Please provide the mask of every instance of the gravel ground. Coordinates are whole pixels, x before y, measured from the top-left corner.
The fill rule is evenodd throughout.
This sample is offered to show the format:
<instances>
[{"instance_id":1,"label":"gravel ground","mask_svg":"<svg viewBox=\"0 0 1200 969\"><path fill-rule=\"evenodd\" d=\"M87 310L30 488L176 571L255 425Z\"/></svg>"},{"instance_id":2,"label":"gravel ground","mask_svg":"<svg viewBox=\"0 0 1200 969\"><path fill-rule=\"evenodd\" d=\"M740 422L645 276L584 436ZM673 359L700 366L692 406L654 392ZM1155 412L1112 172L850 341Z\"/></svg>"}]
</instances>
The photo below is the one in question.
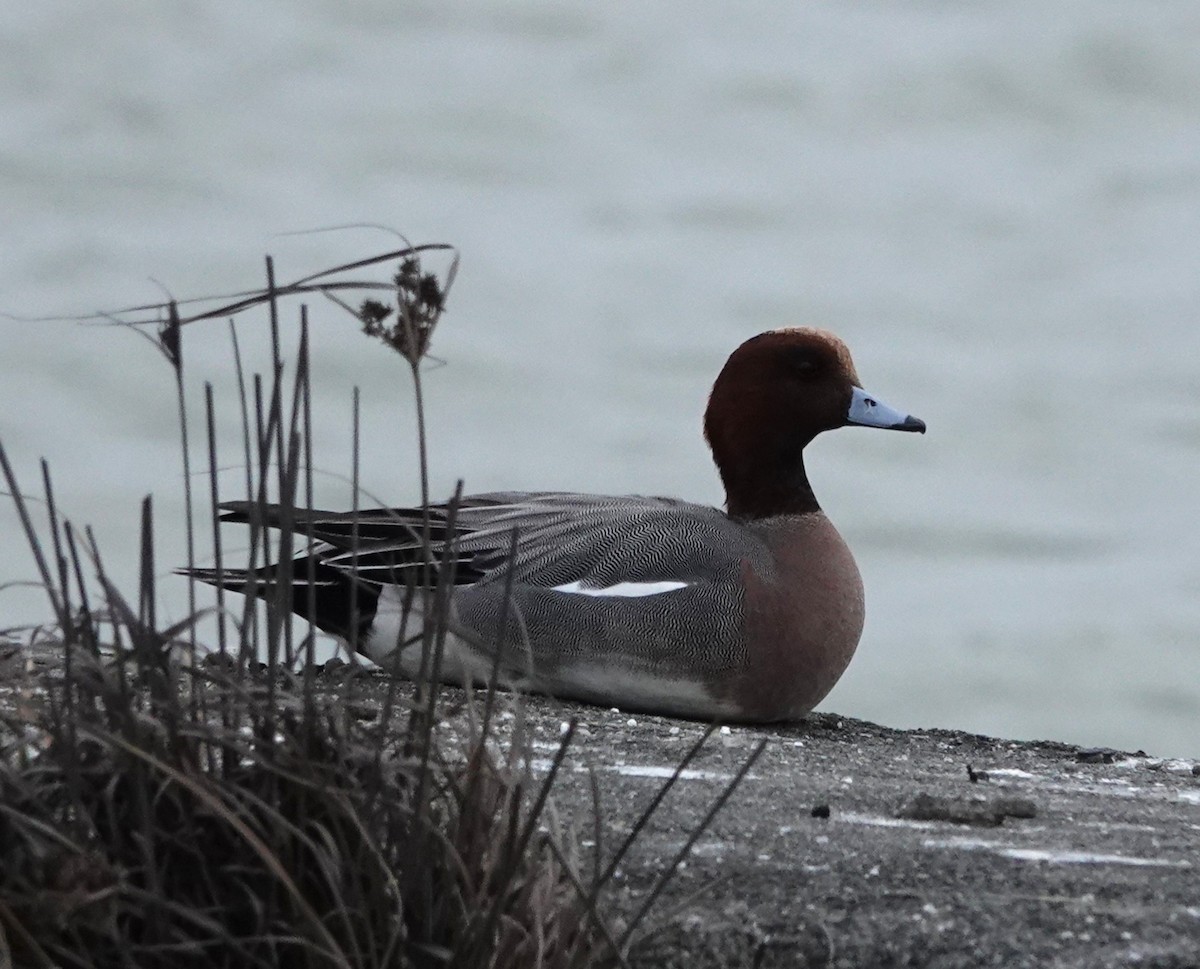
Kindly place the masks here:
<instances>
[{"instance_id":1,"label":"gravel ground","mask_svg":"<svg viewBox=\"0 0 1200 969\"><path fill-rule=\"evenodd\" d=\"M648 922L658 930L631 952L631 963L641 967L1028 967L1200 967L1200 768L1192 761L1166 761L1143 754L1087 749L1051 742L1015 742L944 730L901 731L822 713L800 724L768 728L730 727L717 730L675 785L624 862L606 904L618 923L628 920L747 758L765 741L761 754L663 893ZM600 793L599 833L607 851L619 841L705 729L699 724L535 698L524 709L534 737L535 771L546 772L568 721L578 721L552 800L559 815L574 823L586 849L597 837L590 778L595 775ZM12 709L19 681L53 663L0 648L0 705ZM360 704L368 716L387 681L377 675L361 677Z\"/></svg>"},{"instance_id":2,"label":"gravel ground","mask_svg":"<svg viewBox=\"0 0 1200 969\"><path fill-rule=\"evenodd\" d=\"M1034 967L1200 967L1200 782L1193 763L1048 743L1017 743L950 731L897 731L856 720L822 714L783 729L731 728L714 736L669 797L624 869L622 908L631 910L730 777L762 738L768 741L762 755L691 855L688 866L664 896L661 912L683 904L663 935L635 955L645 966ZM616 836L662 782L659 777L703 731L698 725L534 701L529 708L548 743L567 716L580 717L580 732L558 800L569 807L587 804L586 767L596 769L602 784L605 826Z\"/></svg>"}]
</instances>

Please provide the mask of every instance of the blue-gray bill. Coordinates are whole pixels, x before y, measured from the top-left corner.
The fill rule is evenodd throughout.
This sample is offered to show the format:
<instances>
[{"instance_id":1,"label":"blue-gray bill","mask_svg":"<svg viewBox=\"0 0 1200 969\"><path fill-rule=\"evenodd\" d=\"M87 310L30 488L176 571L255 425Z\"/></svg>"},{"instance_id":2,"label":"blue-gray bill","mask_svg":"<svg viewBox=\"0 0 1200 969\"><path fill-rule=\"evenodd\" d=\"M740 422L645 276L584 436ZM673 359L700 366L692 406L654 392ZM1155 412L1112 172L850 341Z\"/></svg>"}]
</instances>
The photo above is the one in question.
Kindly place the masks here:
<instances>
[{"instance_id":1,"label":"blue-gray bill","mask_svg":"<svg viewBox=\"0 0 1200 969\"><path fill-rule=\"evenodd\" d=\"M927 430L925 423L920 419L897 410L861 388L854 386L846 418L847 424L886 429L923 433Z\"/></svg>"}]
</instances>

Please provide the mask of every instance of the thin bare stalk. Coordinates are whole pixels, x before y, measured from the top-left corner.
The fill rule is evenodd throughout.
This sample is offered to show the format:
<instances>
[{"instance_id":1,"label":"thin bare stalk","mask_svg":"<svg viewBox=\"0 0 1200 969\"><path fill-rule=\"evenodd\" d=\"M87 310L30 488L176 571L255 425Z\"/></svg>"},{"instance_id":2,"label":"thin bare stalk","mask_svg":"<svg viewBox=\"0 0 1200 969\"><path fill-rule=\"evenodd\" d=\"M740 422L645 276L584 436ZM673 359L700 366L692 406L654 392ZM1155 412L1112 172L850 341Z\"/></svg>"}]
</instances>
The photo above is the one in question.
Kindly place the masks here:
<instances>
[{"instance_id":1,"label":"thin bare stalk","mask_svg":"<svg viewBox=\"0 0 1200 969\"><path fill-rule=\"evenodd\" d=\"M210 489L209 493L214 565L216 572L215 592L217 603L217 624L218 652L223 665L228 656L227 619L225 606L224 570L220 523L220 503L214 395L212 382L205 382L205 411L207 438L208 466Z\"/></svg>"},{"instance_id":2,"label":"thin bare stalk","mask_svg":"<svg viewBox=\"0 0 1200 969\"><path fill-rule=\"evenodd\" d=\"M193 574L196 565L195 554L195 533L189 437L182 351L182 329L177 305L173 300L168 303L168 321L160 337L172 366L175 378L184 488L186 557L188 570L188 612L193 616L196 612L196 580ZM194 666L197 661L195 628L188 630L189 662Z\"/></svg>"},{"instance_id":3,"label":"thin bare stalk","mask_svg":"<svg viewBox=\"0 0 1200 969\"><path fill-rule=\"evenodd\" d=\"M46 512L54 557L57 568L57 583L58 593L61 597L64 611L69 617L73 612L70 593L70 584L66 567L66 561L63 551L57 510L48 463L42 458L40 465L42 473ZM77 630L74 622L70 622L63 632L65 646L72 646L75 642Z\"/></svg>"},{"instance_id":4,"label":"thin bare stalk","mask_svg":"<svg viewBox=\"0 0 1200 969\"><path fill-rule=\"evenodd\" d=\"M2 442L0 442L0 468L3 472L7 487L14 503L25 535L27 545L34 557L45 590L60 627L66 629L70 623L70 617L57 589L46 561L24 497L12 469Z\"/></svg>"},{"instance_id":5,"label":"thin bare stalk","mask_svg":"<svg viewBox=\"0 0 1200 969\"><path fill-rule=\"evenodd\" d=\"M360 474L361 460L360 389L357 385L353 388L352 409L352 455L351 484L352 506L351 535L351 574L357 577L358 571L360 544ZM350 592L350 607L351 625L348 645L351 661L359 651L360 620L359 605L359 585L357 581L351 583Z\"/></svg>"},{"instance_id":6,"label":"thin bare stalk","mask_svg":"<svg viewBox=\"0 0 1200 969\"><path fill-rule=\"evenodd\" d=\"M620 940L621 951L626 951L638 927L676 873L680 864L684 860L715 817L734 793L767 746L770 738L763 738L755 747L738 771L711 805L700 823L694 827L688 838L672 859L650 893L646 897L627 927Z\"/></svg>"},{"instance_id":7,"label":"thin bare stalk","mask_svg":"<svg viewBox=\"0 0 1200 969\"><path fill-rule=\"evenodd\" d=\"M513 599L513 590L515 578L514 564L519 534L515 527L510 530L508 550L506 554L507 567L504 578L503 595L494 644L494 654L486 690L484 710L481 725L481 734L486 737L490 728L501 669L507 645L507 636Z\"/></svg>"},{"instance_id":8,"label":"thin bare stalk","mask_svg":"<svg viewBox=\"0 0 1200 969\"><path fill-rule=\"evenodd\" d=\"M243 603L241 627L242 632L238 664L239 670L244 671L247 663L258 656L258 625L254 618L255 587L256 581L254 577L258 561L257 554L261 532L252 523L249 530L250 548L247 558L246 594ZM243 363L235 325L232 317L228 323L233 351L242 425L242 437L244 457L245 495L247 502L254 502L253 470L253 456L248 394Z\"/></svg>"},{"instance_id":9,"label":"thin bare stalk","mask_svg":"<svg viewBox=\"0 0 1200 969\"><path fill-rule=\"evenodd\" d=\"M303 304L300 308L300 324L301 332L298 371L298 384L301 389L300 398L303 450L302 461L305 495L305 508L312 510L314 503L313 466L313 445L311 367L309 340L309 322L307 306ZM305 644L304 659L306 710L306 716L315 716L314 698L315 642L317 628L311 621L316 615L316 561L311 553L307 558L307 569L305 591L307 598L307 614L310 618ZM314 528L311 515L306 519L305 540L309 553L315 546Z\"/></svg>"},{"instance_id":10,"label":"thin bare stalk","mask_svg":"<svg viewBox=\"0 0 1200 969\"><path fill-rule=\"evenodd\" d=\"M360 620L358 569L360 545L360 391L357 385L353 388L352 401L351 469L351 581L349 590L350 604L350 626L347 644L348 655L346 660L357 667L359 652ZM351 705L354 695L355 676L349 675L343 678L341 695L344 732L348 733L351 715ZM381 736L380 745L384 742Z\"/></svg>"},{"instance_id":11,"label":"thin bare stalk","mask_svg":"<svg viewBox=\"0 0 1200 969\"><path fill-rule=\"evenodd\" d=\"M701 736L693 743L684 756L676 765L670 777L665 780L636 821L600 877L596 881L593 891L593 900L610 880L629 851L641 835L646 826L667 795L700 752L718 726L714 723L707 726Z\"/></svg>"}]
</instances>

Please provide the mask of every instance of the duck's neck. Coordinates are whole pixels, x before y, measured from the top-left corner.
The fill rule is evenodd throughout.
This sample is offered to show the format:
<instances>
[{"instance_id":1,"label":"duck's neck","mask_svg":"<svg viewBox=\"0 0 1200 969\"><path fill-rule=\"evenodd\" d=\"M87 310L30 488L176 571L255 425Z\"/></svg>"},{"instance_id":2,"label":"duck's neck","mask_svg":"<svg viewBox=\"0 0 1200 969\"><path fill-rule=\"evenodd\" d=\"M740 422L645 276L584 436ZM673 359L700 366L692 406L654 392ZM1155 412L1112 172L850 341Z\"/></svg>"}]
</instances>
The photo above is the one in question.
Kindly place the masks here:
<instances>
[{"instance_id":1,"label":"duck's neck","mask_svg":"<svg viewBox=\"0 0 1200 969\"><path fill-rule=\"evenodd\" d=\"M793 453L779 454L774 461L748 462L721 469L726 491L726 503L729 517L740 520L752 520L787 515L801 515L820 511L820 507L807 477L802 449Z\"/></svg>"}]
</instances>

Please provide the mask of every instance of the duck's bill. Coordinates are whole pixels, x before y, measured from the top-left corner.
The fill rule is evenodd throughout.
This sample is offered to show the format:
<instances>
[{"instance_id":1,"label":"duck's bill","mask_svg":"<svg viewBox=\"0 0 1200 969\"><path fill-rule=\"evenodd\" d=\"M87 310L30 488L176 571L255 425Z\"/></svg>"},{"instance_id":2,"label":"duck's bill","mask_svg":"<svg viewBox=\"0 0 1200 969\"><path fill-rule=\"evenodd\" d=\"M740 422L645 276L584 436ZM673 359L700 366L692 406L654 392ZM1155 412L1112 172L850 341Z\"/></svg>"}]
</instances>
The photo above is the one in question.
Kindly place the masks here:
<instances>
[{"instance_id":1,"label":"duck's bill","mask_svg":"<svg viewBox=\"0 0 1200 969\"><path fill-rule=\"evenodd\" d=\"M926 429L925 423L916 417L900 412L861 388L854 386L847 415L847 424L886 429L924 433Z\"/></svg>"}]
</instances>

